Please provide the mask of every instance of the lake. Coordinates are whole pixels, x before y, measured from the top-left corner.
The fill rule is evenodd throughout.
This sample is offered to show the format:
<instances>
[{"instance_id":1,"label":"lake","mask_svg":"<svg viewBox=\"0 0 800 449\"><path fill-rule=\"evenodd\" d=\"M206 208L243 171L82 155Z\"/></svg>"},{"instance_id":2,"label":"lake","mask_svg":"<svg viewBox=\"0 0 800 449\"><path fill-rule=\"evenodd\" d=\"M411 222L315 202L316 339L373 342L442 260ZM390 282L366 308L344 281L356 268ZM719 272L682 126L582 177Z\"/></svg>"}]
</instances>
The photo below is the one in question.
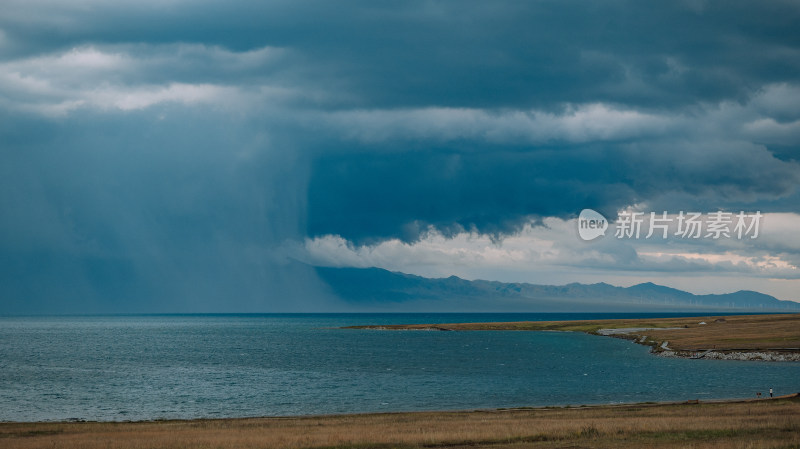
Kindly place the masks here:
<instances>
[{"instance_id":1,"label":"lake","mask_svg":"<svg viewBox=\"0 0 800 449\"><path fill-rule=\"evenodd\" d=\"M0 317L0 421L97 420L105 421L324 414L366 412L464 409L752 397L773 388L777 394L800 392L800 363L776 363L675 359L652 356L648 348L620 339L565 332L470 331L466 332L351 330L338 328L346 325L615 318L677 316L670 314L303 314L295 315L181 315L53 317Z\"/></svg>"}]
</instances>

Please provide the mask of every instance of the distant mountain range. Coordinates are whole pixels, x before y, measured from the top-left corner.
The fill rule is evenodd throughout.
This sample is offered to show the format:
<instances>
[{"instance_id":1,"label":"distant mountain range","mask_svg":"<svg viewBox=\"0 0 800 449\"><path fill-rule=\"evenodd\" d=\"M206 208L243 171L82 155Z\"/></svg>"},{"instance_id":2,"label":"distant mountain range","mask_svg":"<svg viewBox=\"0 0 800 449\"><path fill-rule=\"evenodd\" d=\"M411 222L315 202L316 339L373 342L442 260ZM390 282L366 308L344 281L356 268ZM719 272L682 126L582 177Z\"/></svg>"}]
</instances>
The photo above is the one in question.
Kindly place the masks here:
<instances>
[{"instance_id":1,"label":"distant mountain range","mask_svg":"<svg viewBox=\"0 0 800 449\"><path fill-rule=\"evenodd\" d=\"M779 300L772 296L753 291L742 290L733 293L700 295L648 282L625 288L602 283L592 284L575 283L559 286L477 280L471 281L454 276L446 278L428 278L376 268L342 268L316 267L317 273L341 299L365 309L381 310L406 308L410 311L497 312L629 312L652 311L674 312L689 311L743 311L776 312L800 311L800 303Z\"/></svg>"}]
</instances>

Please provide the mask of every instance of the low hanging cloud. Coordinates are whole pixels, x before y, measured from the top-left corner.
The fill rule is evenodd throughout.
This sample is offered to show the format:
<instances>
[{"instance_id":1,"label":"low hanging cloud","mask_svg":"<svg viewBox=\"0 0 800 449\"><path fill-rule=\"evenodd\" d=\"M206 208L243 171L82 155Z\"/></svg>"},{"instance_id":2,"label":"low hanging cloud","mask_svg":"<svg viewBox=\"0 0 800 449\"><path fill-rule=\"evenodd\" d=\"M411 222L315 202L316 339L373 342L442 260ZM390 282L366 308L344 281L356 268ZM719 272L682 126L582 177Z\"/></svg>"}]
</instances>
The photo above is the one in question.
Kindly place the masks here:
<instances>
[{"instance_id":1,"label":"low hanging cloud","mask_svg":"<svg viewBox=\"0 0 800 449\"><path fill-rule=\"evenodd\" d=\"M658 232L653 238L646 238L646 231L637 239L616 237L617 224L613 222L603 238L589 242L578 239L576 219L546 218L539 224L528 223L519 231L500 240L474 231L445 235L430 227L420 239L412 243L392 239L373 244L356 244L339 236L329 235L308 239L283 247L292 257L317 266L344 267L376 267L428 277L446 277L455 275L468 279L482 279L547 284L609 282L624 286L651 281L697 293L730 292L742 289L756 289L790 301L799 299L796 294L800 281L800 250L796 243L796 230L800 225L800 214L765 214L761 219L761 226L757 238L724 238L717 240L710 238L688 239L677 237L674 222L669 229L669 238L663 239Z\"/></svg>"},{"instance_id":2,"label":"low hanging cloud","mask_svg":"<svg viewBox=\"0 0 800 449\"><path fill-rule=\"evenodd\" d=\"M467 274L472 278L483 269L487 273L504 270L520 273L531 273L556 267L566 270L575 270L578 277L581 270L678 273L715 272L744 274L769 278L800 279L800 248L793 242L800 219L798 214L766 214L762 219L764 223L757 238L688 239L676 237L674 222L667 239L658 237L646 238L646 232L637 239L615 237L617 223L612 223L603 239L589 243L577 238L577 219L546 218L541 224L527 224L518 232L499 241L488 235L475 232L462 232L448 236L430 227L421 239L412 243L393 239L370 245L357 245L339 236L331 235L306 239L301 248L293 247L294 257L315 265L339 267L380 267L391 270L426 275Z\"/></svg>"}]
</instances>

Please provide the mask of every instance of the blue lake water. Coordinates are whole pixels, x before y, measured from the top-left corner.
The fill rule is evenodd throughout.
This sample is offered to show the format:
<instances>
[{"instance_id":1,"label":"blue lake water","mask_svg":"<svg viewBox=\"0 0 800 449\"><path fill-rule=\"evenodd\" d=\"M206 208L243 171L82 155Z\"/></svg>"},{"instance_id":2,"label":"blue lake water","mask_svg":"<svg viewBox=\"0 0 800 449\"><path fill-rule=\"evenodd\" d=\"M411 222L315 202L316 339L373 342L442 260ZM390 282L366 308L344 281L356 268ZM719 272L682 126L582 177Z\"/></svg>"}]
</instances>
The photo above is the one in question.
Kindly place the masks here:
<instances>
[{"instance_id":1,"label":"blue lake water","mask_svg":"<svg viewBox=\"0 0 800 449\"><path fill-rule=\"evenodd\" d=\"M232 417L421 410L436 410L746 397L773 389L779 394L800 392L800 363L778 363L669 359L652 356L646 347L618 339L563 332L463 332L344 330L336 327L361 324L461 322L610 318L622 314L337 314L328 315L237 315L54 317L0 317L0 421L83 420L143 420L169 418ZM624 316L648 317L668 314L633 314Z\"/></svg>"}]
</instances>

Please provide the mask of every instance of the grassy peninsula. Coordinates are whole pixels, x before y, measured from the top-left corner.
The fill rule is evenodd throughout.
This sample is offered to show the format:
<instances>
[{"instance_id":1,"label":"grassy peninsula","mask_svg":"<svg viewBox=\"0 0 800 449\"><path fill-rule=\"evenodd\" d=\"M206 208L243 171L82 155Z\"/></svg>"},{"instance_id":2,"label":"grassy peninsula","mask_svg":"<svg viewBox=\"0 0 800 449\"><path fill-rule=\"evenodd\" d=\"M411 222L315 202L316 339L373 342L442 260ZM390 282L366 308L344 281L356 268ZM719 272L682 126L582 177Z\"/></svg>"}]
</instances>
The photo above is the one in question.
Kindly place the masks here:
<instances>
[{"instance_id":1,"label":"grassy peninsula","mask_svg":"<svg viewBox=\"0 0 800 449\"><path fill-rule=\"evenodd\" d=\"M652 346L655 352L688 357L722 357L730 353L744 354L744 358L756 359L795 360L800 358L800 314L772 314L768 315L747 315L638 319L583 320L569 321L540 321L392 325L353 326L349 328L370 329L468 331L503 330L508 331L575 331L626 338Z\"/></svg>"}]
</instances>

